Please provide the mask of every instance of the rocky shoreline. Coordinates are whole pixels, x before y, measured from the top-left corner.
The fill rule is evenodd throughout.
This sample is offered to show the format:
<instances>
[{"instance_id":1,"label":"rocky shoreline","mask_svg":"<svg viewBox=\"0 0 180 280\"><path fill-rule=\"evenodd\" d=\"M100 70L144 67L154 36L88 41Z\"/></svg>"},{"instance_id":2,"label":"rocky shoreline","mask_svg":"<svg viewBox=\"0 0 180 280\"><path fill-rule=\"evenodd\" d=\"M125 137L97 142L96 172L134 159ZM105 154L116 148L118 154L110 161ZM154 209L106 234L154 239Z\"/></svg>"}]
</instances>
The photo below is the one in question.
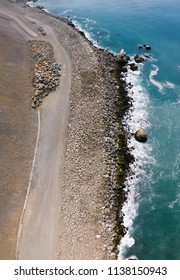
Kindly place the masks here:
<instances>
[{"instance_id":1,"label":"rocky shoreline","mask_svg":"<svg viewBox=\"0 0 180 280\"><path fill-rule=\"evenodd\" d=\"M131 101L127 94L127 88L125 82L120 78L124 67L116 56L103 49L99 49L92 44L85 36L83 32L77 30L70 20L50 15L40 9L32 9L36 13L46 16L48 20L54 24L55 30L59 35L59 37L64 39L62 43L69 53L73 62L74 68L69 126L67 134L68 134L67 150L65 167L64 190L64 202L69 205L68 212L71 206L76 214L76 200L72 207L69 199L68 201L66 190L69 185L88 185L85 169L90 167L87 168L84 156L88 157L86 149L93 151L94 144L88 143L87 139L83 135L90 135L87 137L92 137L92 132L96 138L94 141L99 149L95 155L102 157L102 166L96 166L96 158L92 159L94 166L103 171L98 176L104 177L102 183L102 178L96 182L104 204L101 203L101 214L102 218L101 231L96 235L97 239L102 238L104 244L109 244L104 247L105 256L102 258L112 259L116 259L118 254L118 247L120 240L126 231L123 225L123 218L120 214L120 210L126 198L126 194L124 190L124 185L125 179L129 171L129 165L133 160L127 145L127 140L128 136L122 124L123 117L128 111L131 105ZM95 67L90 67L87 62L83 67L83 60L86 59L81 52L77 50L78 40L85 48L86 55L91 55L91 61L94 60ZM85 110L88 113L89 98L93 103L99 112L99 120L97 119L97 124L90 112L87 120ZM60 21L68 26L68 34L69 38L73 38L74 46L69 44L69 40L65 38L63 31L58 27L58 21ZM69 173L69 170L73 170L78 168L77 162L82 160L82 164L76 174L83 172L82 179L81 174L77 176ZM59 236L59 251L63 251L61 244L62 235L66 234L66 221L64 221L64 229ZM80 124L81 116L76 116L84 113L85 117L83 127ZM72 187L69 190L68 196L74 192L74 198L77 191ZM77 94L78 88L80 93L88 95L86 101L86 96L83 97ZM92 88L99 93L91 96ZM65 208L61 218L68 215ZM77 111L78 106L81 101L81 108ZM94 131L93 126L100 130ZM94 72L88 68L95 68ZM84 154L80 157L83 148ZM91 129L88 131L87 123ZM72 140L75 135L76 141ZM94 212L98 210L94 207ZM96 99L92 101L92 97ZM101 122L99 126L98 120ZM92 162L89 161L91 166ZM19 1L24 3L25 1Z\"/></svg>"}]
</instances>

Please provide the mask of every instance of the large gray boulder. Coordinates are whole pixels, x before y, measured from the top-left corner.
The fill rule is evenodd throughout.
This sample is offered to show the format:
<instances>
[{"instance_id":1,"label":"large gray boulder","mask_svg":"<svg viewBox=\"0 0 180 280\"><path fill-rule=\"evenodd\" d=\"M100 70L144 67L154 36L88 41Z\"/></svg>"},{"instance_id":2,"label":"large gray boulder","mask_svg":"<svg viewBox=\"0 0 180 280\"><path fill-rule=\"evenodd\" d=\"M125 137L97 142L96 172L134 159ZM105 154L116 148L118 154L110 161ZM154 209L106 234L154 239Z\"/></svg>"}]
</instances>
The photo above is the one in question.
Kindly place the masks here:
<instances>
[{"instance_id":1,"label":"large gray boulder","mask_svg":"<svg viewBox=\"0 0 180 280\"><path fill-rule=\"evenodd\" d=\"M141 128L137 130L134 135L135 139L140 142L146 142L148 138L148 136L146 130L142 128Z\"/></svg>"}]
</instances>

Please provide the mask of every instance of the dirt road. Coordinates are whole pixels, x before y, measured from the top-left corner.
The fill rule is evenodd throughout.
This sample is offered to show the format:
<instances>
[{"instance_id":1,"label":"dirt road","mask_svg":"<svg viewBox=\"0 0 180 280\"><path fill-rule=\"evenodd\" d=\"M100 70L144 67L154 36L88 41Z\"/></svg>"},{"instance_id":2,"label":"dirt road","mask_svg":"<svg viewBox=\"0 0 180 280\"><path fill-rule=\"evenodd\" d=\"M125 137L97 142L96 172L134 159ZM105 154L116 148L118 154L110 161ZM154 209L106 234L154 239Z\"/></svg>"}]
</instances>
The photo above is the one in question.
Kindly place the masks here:
<instances>
[{"instance_id":1,"label":"dirt road","mask_svg":"<svg viewBox=\"0 0 180 280\"><path fill-rule=\"evenodd\" d=\"M55 244L57 199L58 188L60 185L61 177L63 173L63 169L65 148L65 140L67 121L69 110L69 96L71 85L71 65L67 55L63 49L61 49L61 62L63 65L63 72L61 77L60 88L45 100L41 109L41 124L39 140L33 176L32 178L31 189L23 222L22 234L19 249L19 259L53 259L54 257L55 249L54 248Z\"/></svg>"},{"instance_id":2,"label":"dirt road","mask_svg":"<svg viewBox=\"0 0 180 280\"><path fill-rule=\"evenodd\" d=\"M69 111L69 99L71 87L71 77L72 69L71 62L68 55L57 39L53 29L44 22L39 22L39 20L31 15L31 20L29 20L28 15L25 10L18 8L16 10L16 5L12 5L10 11L4 0L1 5L2 9L1 14L13 20L19 28L23 29L23 34L28 35L29 39L36 36L36 31L41 24L47 34L46 39L54 46L55 52L55 57L58 62L62 63L62 74L59 88L51 94L46 99L40 109L40 125L36 158L34 158L34 163L32 177L30 184L30 191L24 213L22 219L23 222L19 232L19 239L17 245L17 259L51 259L55 258L55 240L57 220L56 214L57 206L61 203L58 199L58 205L57 204L57 194L60 187L63 171L65 147L66 143L65 139L67 123Z\"/></svg>"}]
</instances>

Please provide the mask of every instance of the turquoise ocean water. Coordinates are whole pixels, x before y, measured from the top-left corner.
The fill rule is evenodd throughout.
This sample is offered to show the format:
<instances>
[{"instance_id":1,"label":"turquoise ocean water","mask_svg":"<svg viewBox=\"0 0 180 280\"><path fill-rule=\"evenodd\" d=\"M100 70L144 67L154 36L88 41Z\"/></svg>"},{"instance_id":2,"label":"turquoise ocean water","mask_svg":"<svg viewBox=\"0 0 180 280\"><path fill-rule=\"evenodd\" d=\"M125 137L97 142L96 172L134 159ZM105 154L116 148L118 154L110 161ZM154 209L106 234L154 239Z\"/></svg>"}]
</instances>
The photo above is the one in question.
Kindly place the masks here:
<instances>
[{"instance_id":1,"label":"turquoise ocean water","mask_svg":"<svg viewBox=\"0 0 180 280\"><path fill-rule=\"evenodd\" d=\"M70 16L78 27L86 32L87 36L97 44L116 53L123 48L130 55L142 53L138 48L138 44L149 44L152 48L148 54L150 58L134 73L129 72L125 80L133 83L133 87L128 93L133 97L134 103L132 112L124 118L124 122L129 130L133 132L141 126L147 129L149 136L147 143L143 144L137 142L132 138L129 142L129 147L134 147L135 162L131 167L136 174L126 179L126 187L129 191L127 202L123 205L124 223L128 228L128 232L122 240L120 246L120 258L127 258L134 255L139 259L180 259L180 157L180 4L179 0L107 0L47 0L38 2L38 5L44 6L47 10L56 15Z\"/></svg>"}]
</instances>

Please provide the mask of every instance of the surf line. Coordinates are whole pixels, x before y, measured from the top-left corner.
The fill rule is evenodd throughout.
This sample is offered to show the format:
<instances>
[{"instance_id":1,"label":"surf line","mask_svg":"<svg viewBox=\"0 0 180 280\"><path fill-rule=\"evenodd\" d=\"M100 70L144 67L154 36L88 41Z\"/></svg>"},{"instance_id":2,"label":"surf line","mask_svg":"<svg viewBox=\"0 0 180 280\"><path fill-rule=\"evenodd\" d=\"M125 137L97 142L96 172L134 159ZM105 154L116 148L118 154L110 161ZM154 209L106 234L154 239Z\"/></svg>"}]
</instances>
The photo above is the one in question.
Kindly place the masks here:
<instances>
[{"instance_id":1,"label":"surf line","mask_svg":"<svg viewBox=\"0 0 180 280\"><path fill-rule=\"evenodd\" d=\"M23 208L20 220L18 232L16 247L16 260L20 259L19 258L19 250L20 238L21 238L23 222L27 205L29 196L30 193L32 180L35 166L36 158L37 154L37 150L39 141L40 133L41 124L40 115L40 111L38 111L37 114L38 124L38 128L36 142L34 154L32 165L31 171L30 175L29 180L27 191Z\"/></svg>"}]
</instances>

